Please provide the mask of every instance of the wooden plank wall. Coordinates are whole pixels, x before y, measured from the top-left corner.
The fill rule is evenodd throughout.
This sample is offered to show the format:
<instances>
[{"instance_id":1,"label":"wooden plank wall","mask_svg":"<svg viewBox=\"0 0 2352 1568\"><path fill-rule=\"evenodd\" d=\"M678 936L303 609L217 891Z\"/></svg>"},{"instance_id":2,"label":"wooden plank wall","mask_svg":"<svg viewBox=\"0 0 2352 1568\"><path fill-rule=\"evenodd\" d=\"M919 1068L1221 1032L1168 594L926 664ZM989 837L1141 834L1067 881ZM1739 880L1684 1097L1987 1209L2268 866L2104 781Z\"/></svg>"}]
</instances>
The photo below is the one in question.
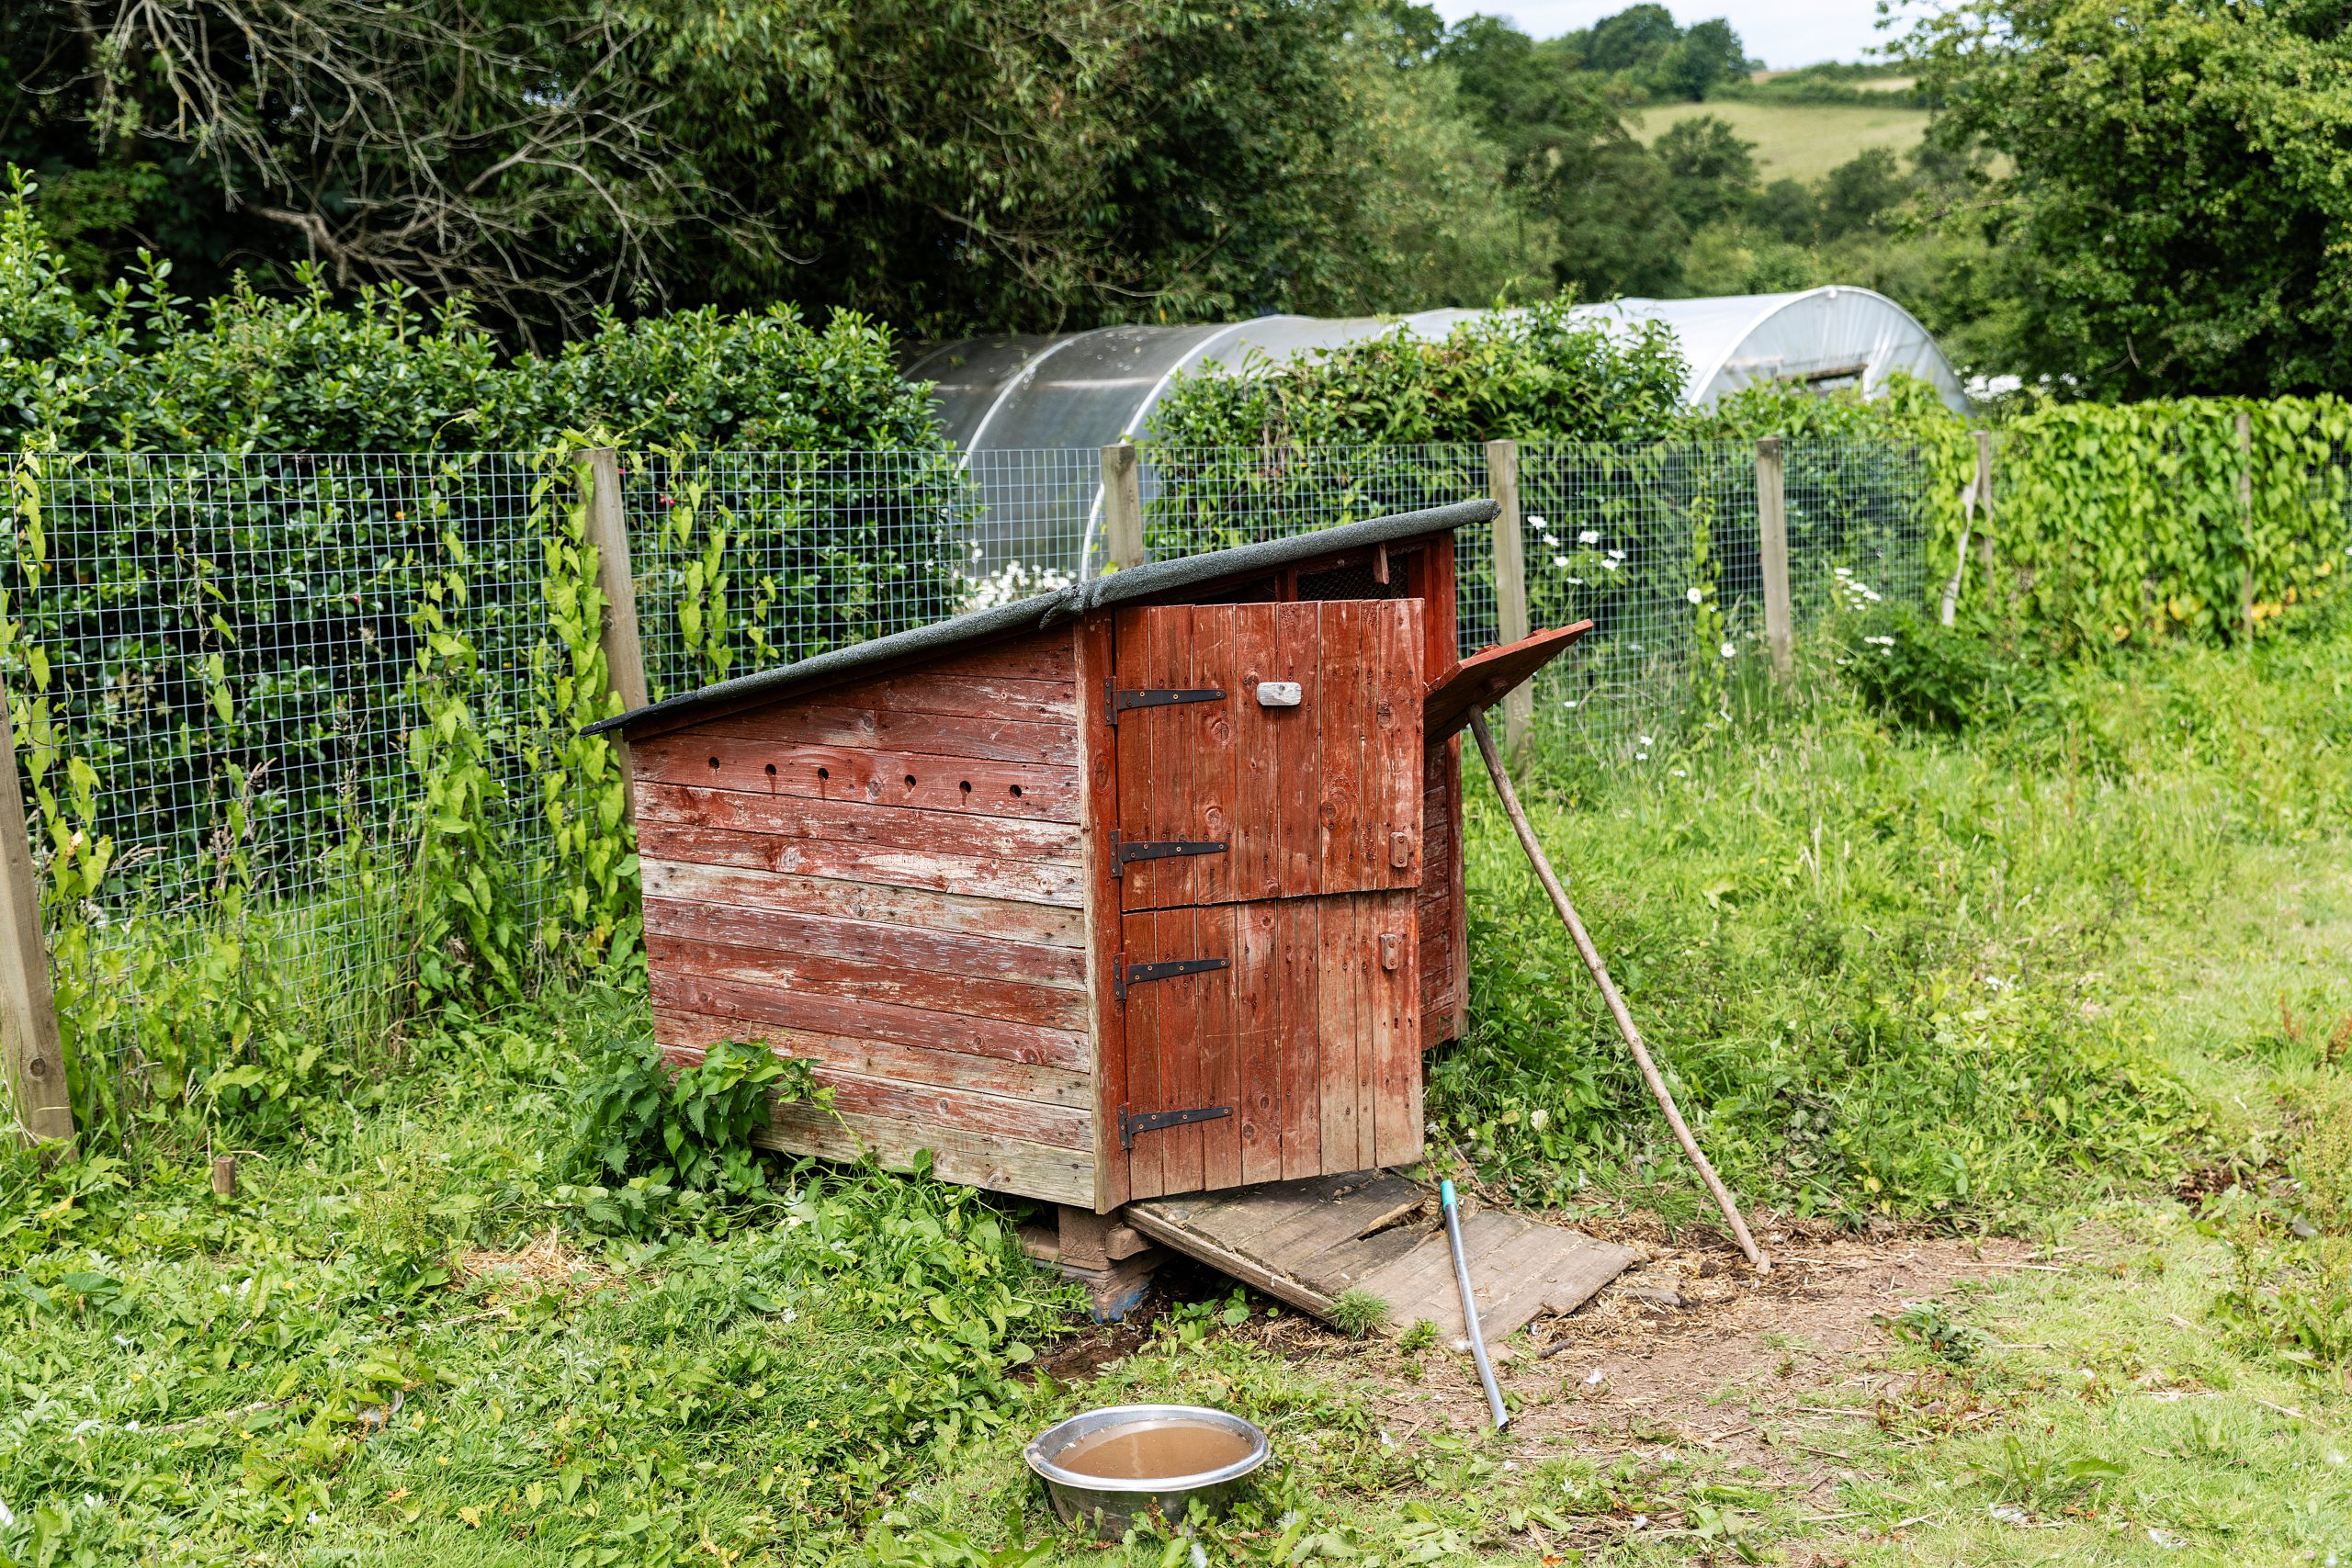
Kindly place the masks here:
<instances>
[{"instance_id":1,"label":"wooden plank wall","mask_svg":"<svg viewBox=\"0 0 2352 1568\"><path fill-rule=\"evenodd\" d=\"M866 1149L900 1168L927 1148L941 1178L1091 1208L1096 1203L1094 1082L1080 822L1079 691L1072 633L1064 629L953 655L918 671L893 673L708 721L633 748L656 1035L672 1057L688 1062L722 1039L757 1039L814 1064L839 1116L784 1106L765 1141L790 1152L852 1159Z\"/></svg>"}]
</instances>

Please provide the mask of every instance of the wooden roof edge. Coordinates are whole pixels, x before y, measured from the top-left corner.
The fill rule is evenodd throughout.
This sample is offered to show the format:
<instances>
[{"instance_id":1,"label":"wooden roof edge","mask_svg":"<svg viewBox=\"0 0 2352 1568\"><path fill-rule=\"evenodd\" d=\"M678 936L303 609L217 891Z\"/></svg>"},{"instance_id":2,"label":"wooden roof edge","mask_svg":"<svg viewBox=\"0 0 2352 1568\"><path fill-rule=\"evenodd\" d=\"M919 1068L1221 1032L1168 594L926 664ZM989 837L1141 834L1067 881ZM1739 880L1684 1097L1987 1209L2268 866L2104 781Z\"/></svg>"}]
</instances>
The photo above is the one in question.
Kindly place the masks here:
<instances>
[{"instance_id":1,"label":"wooden roof edge","mask_svg":"<svg viewBox=\"0 0 2352 1568\"><path fill-rule=\"evenodd\" d=\"M1498 508L1489 499L1390 515L1230 548L1126 569L1070 587L867 640L671 697L584 727L584 735L617 731L632 740L841 681L866 670L929 657L966 645L1048 626L1106 607L1184 588L1244 577L1358 547L1452 530L1493 519Z\"/></svg>"}]
</instances>

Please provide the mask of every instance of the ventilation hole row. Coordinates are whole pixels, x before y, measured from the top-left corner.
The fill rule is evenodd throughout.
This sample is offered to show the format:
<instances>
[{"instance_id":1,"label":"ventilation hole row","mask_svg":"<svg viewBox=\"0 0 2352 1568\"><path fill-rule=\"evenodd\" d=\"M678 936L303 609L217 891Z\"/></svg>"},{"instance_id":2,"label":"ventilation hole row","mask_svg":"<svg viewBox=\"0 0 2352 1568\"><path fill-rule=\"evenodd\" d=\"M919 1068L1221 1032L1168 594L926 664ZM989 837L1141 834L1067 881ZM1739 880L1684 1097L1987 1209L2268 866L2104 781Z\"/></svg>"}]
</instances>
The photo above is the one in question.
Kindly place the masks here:
<instances>
[{"instance_id":1,"label":"ventilation hole row","mask_svg":"<svg viewBox=\"0 0 2352 1568\"><path fill-rule=\"evenodd\" d=\"M974 786L969 780L959 781L958 791L967 795L972 795ZM830 768L820 766L816 769L816 777L821 781L831 780ZM904 784L910 789L918 786L919 781L916 775L910 773L903 776ZM1014 798L1023 798L1023 788L1018 784L1009 785L1009 795ZM764 773L772 779L778 775L778 767L772 762L764 765ZM715 772L722 768L721 759L716 756L708 758L708 765Z\"/></svg>"}]
</instances>

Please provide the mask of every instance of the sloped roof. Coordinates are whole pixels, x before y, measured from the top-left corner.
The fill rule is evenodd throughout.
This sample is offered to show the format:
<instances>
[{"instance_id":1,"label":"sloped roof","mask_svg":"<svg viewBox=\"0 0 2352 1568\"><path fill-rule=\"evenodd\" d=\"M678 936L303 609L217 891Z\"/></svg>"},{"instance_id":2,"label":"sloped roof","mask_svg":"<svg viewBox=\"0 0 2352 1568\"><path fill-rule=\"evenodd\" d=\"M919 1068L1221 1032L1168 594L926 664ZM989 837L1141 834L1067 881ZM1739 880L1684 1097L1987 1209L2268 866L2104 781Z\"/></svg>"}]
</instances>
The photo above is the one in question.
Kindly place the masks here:
<instances>
[{"instance_id":1,"label":"sloped roof","mask_svg":"<svg viewBox=\"0 0 2352 1568\"><path fill-rule=\"evenodd\" d=\"M1498 509L1492 500L1478 500L1378 518L1227 549L1130 568L1063 589L865 641L674 696L588 726L582 733L621 732L626 738L681 728L699 718L732 712L842 679L865 669L932 657L970 644L1077 618L1092 611L1186 588L1241 578L1355 548L1453 529L1492 520Z\"/></svg>"}]
</instances>

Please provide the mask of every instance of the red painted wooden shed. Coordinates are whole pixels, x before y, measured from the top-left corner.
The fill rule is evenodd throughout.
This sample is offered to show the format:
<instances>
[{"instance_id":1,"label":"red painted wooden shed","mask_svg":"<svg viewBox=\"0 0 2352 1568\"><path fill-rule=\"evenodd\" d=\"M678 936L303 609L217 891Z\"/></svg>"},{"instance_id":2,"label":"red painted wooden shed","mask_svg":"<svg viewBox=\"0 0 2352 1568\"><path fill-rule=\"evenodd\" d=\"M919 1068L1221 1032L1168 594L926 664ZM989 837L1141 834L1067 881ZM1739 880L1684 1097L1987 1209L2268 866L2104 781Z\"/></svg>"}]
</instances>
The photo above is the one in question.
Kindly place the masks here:
<instances>
[{"instance_id":1,"label":"red painted wooden shed","mask_svg":"<svg viewBox=\"0 0 2352 1568\"><path fill-rule=\"evenodd\" d=\"M1124 570L1083 585L836 651L644 707L609 722L630 748L655 1031L673 1059L691 1061L716 1041L750 1038L808 1061L833 1093L833 1113L783 1106L764 1140L785 1151L908 1166L924 1150L939 1177L1105 1213L1132 1200L1410 1163L1422 1153L1422 1052L1464 1028L1465 954L1459 728L1577 635L1576 626L1457 660L1453 528L1492 517L1482 501Z\"/></svg>"}]
</instances>

